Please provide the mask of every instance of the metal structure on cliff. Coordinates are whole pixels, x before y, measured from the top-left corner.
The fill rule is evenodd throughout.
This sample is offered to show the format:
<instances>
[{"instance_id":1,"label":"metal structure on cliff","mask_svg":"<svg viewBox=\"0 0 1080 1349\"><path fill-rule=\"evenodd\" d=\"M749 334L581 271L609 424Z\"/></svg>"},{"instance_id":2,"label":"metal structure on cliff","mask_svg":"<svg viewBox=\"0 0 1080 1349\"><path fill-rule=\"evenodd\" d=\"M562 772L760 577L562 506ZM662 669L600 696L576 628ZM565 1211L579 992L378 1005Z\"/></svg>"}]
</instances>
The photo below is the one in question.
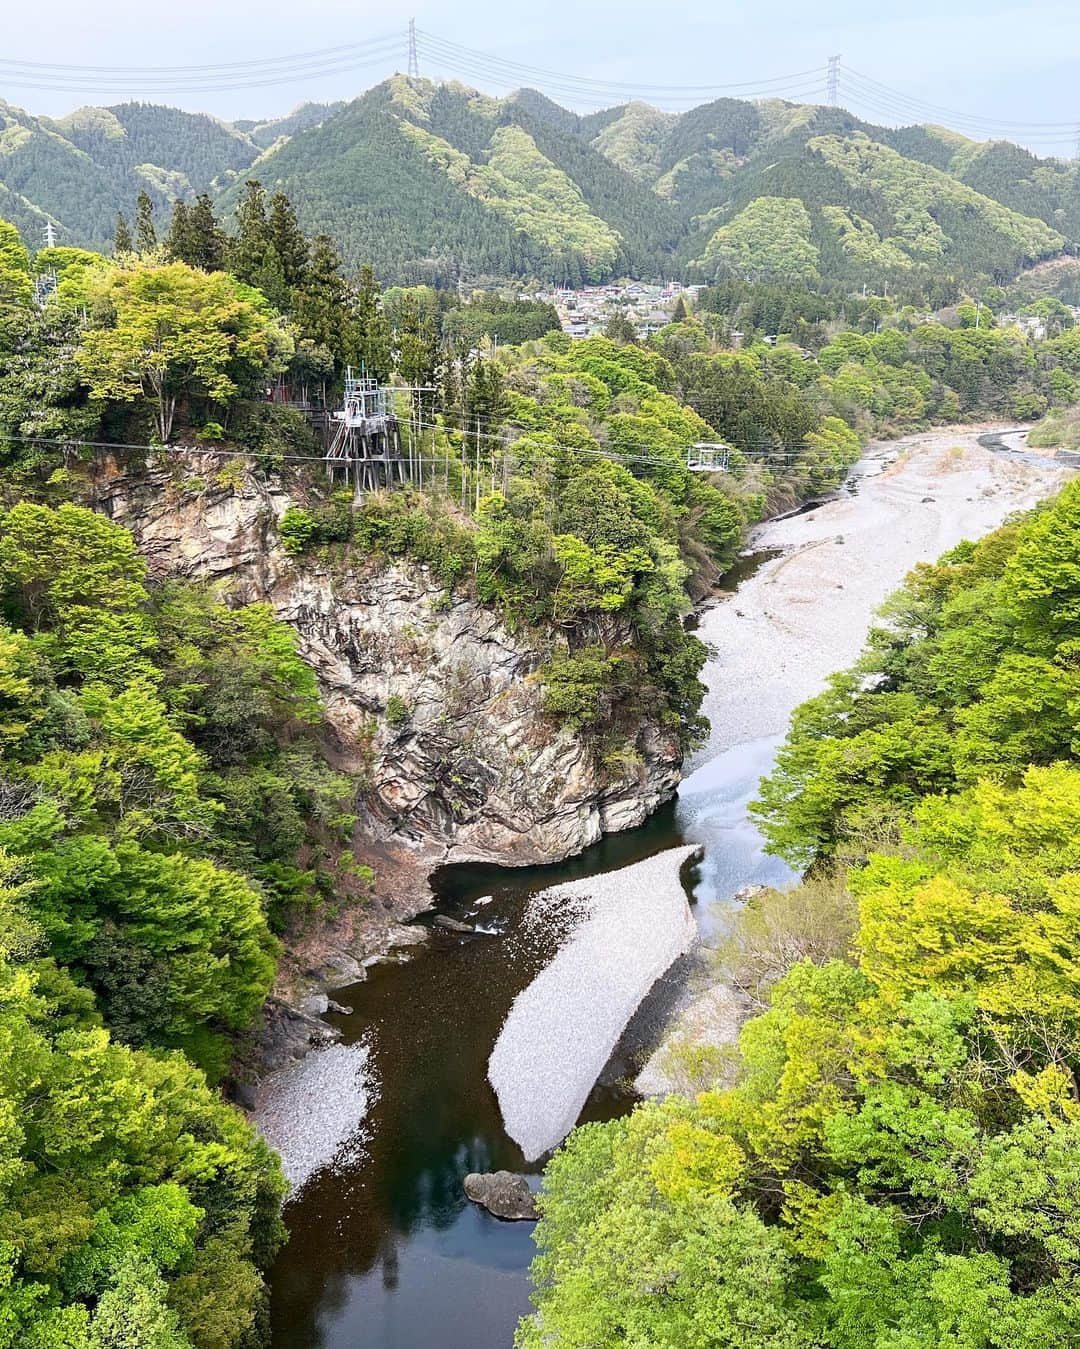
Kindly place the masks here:
<instances>
[{"instance_id":1,"label":"metal structure on cliff","mask_svg":"<svg viewBox=\"0 0 1080 1349\"><path fill-rule=\"evenodd\" d=\"M420 422L417 401L422 394L435 392L432 386L383 386L375 379L354 371L350 365L347 370L342 406L331 414L332 437L326 456L327 471L332 481L340 473L345 483L351 482L357 495L396 483L417 482L422 472L421 461L413 449L418 436L410 435L408 453L402 453L401 429L394 402L398 395L408 395L413 409L413 424Z\"/></svg>"}]
</instances>

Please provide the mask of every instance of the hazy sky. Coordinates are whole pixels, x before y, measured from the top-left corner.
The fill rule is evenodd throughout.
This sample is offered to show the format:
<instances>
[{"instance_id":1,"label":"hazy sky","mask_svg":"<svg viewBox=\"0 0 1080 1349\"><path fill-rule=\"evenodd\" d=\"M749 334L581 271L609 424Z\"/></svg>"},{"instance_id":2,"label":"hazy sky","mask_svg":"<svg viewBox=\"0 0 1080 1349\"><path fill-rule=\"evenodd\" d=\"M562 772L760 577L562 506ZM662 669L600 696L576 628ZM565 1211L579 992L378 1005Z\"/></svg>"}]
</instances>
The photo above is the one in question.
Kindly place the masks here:
<instances>
[{"instance_id":1,"label":"hazy sky","mask_svg":"<svg viewBox=\"0 0 1080 1349\"><path fill-rule=\"evenodd\" d=\"M902 6L844 0L814 6L802 0L764 0L743 4L682 0L645 4L638 0L555 0L527 5L481 0L425 0L403 6L359 0L177 0L170 6L138 0L21 0L0 56L0 96L34 111L58 115L84 103L114 102L130 94L231 118L277 116L303 100L351 97L404 65L404 32L411 13L422 30L513 62L630 86L747 84L812 69L823 72L804 81L823 85L827 56L840 52L844 65L912 98L949 106L971 120L951 123L980 136L996 129L1047 153L1071 154L1080 124L1080 9L1075 0L1010 5L989 0L910 0ZM33 62L73 67L190 66L279 58L400 33L402 46L365 67L267 85L209 91L152 88L126 76L80 90L28 87L32 82L69 83L77 76L15 70L12 63ZM841 72L841 102L870 119L915 121L884 95L846 80ZM421 74L458 76L497 93L521 81L494 78L421 51ZM609 100L551 88L553 97L584 110ZM690 101L652 96L652 101L676 108ZM806 100L821 101L807 88Z\"/></svg>"}]
</instances>

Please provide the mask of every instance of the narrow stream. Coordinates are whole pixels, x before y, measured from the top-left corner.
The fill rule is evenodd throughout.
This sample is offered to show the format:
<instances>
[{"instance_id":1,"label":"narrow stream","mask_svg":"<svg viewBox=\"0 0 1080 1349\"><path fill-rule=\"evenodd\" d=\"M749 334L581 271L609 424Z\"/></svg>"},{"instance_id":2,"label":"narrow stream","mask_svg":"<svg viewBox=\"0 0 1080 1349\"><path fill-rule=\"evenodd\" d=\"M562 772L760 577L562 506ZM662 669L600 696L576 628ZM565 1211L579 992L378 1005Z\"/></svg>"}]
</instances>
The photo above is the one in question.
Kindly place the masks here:
<instances>
[{"instance_id":1,"label":"narrow stream","mask_svg":"<svg viewBox=\"0 0 1080 1349\"><path fill-rule=\"evenodd\" d=\"M791 873L766 853L745 809L780 740L774 737L734 747L705 763L683 782L678 799L635 831L609 836L577 858L553 867L517 869L459 865L435 877L439 912L484 927L484 934L464 935L433 927L426 943L400 962L374 966L366 980L334 994L352 1013L329 1016L347 1043L362 1042L369 1050L375 1098L345 1161L315 1175L285 1210L291 1237L273 1272L274 1344L282 1349L509 1349L518 1317L529 1310L527 1268L533 1254L530 1223L502 1223L464 1200L461 1185L465 1173L506 1168L539 1177L541 1163L528 1164L503 1129L495 1097L486 1077L487 1059L513 999L556 953L560 935L523 922L528 896L551 885L616 869L683 842L703 842L705 855L695 874L692 894L702 931L710 929L714 903L750 883L782 883ZM607 1119L631 1109L636 1098L628 1083L659 1032L664 1008L678 992L677 973L659 987L634 1019L583 1111L582 1120ZM742 581L775 552L742 559L737 580Z\"/></svg>"}]
</instances>

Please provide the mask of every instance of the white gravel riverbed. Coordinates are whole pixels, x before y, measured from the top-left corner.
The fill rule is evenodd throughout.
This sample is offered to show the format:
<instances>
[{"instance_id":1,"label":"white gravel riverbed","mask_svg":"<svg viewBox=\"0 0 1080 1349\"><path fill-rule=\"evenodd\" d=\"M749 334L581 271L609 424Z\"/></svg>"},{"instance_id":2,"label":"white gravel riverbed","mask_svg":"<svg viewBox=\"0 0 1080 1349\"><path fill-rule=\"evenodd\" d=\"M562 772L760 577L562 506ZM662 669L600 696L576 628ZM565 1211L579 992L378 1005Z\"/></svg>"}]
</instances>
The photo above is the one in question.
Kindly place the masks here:
<instances>
[{"instance_id":1,"label":"white gravel riverbed","mask_svg":"<svg viewBox=\"0 0 1080 1349\"><path fill-rule=\"evenodd\" d=\"M589 1094L627 1024L653 984L693 942L697 931L681 879L682 866L700 850L694 846L672 849L620 870L550 888L532 901L542 912L564 907L585 914L553 960L514 1000L487 1066L507 1131L531 1162L559 1144L572 1129Z\"/></svg>"},{"instance_id":2,"label":"white gravel riverbed","mask_svg":"<svg viewBox=\"0 0 1080 1349\"><path fill-rule=\"evenodd\" d=\"M280 1155L292 1198L318 1170L352 1159L364 1141L363 1121L374 1095L375 1088L368 1047L361 1043L349 1045L334 1044L312 1050L300 1061L271 1075L262 1086L252 1120L268 1142Z\"/></svg>"},{"instance_id":3,"label":"white gravel riverbed","mask_svg":"<svg viewBox=\"0 0 1080 1349\"><path fill-rule=\"evenodd\" d=\"M823 689L830 674L851 665L862 649L878 608L917 563L932 561L964 539L978 539L1053 492L1076 473L1047 461L991 452L977 444L986 427L954 427L874 445L853 474L854 490L804 513L769 522L756 531L750 550L776 552L732 594L705 610L698 631L713 653L702 676L709 690L703 708L711 723L709 742L698 753L679 791L678 818L684 837L700 842L705 850L698 895L703 942L722 921L714 905L747 884L786 885L796 878L779 859L765 855L763 838L746 811L762 775L768 774L794 708ZM733 1044L746 1010L723 986L709 990L679 1013L636 1084L643 1094L658 1095L688 1089L679 1074L701 1051ZM1009 436L1009 447L1022 450L1022 440Z\"/></svg>"},{"instance_id":4,"label":"white gravel riverbed","mask_svg":"<svg viewBox=\"0 0 1080 1349\"><path fill-rule=\"evenodd\" d=\"M874 446L856 471L854 492L808 512L768 523L754 533L753 550L784 550L741 584L736 594L705 610L698 633L715 651L704 675L709 691L702 709L712 723L708 743L695 757L694 766L704 763L728 748L785 732L793 708L823 689L830 673L850 666L861 651L876 610L918 562L931 561L962 540L983 537L1017 510L1029 508L1075 475L1071 471L990 452L976 443L985 427L937 430Z\"/></svg>"}]
</instances>

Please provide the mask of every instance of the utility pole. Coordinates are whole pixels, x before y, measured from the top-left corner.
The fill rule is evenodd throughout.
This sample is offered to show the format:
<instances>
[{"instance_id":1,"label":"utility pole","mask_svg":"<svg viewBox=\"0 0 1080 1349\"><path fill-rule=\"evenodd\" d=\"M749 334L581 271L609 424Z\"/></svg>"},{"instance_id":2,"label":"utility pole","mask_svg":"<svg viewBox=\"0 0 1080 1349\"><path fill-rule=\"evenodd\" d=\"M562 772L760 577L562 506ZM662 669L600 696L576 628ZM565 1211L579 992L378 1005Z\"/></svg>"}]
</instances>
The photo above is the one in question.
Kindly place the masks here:
<instances>
[{"instance_id":1,"label":"utility pole","mask_svg":"<svg viewBox=\"0 0 1080 1349\"><path fill-rule=\"evenodd\" d=\"M408 77L419 78L419 69L415 18L410 18L408 29Z\"/></svg>"},{"instance_id":2,"label":"utility pole","mask_svg":"<svg viewBox=\"0 0 1080 1349\"><path fill-rule=\"evenodd\" d=\"M827 75L827 87L826 96L828 106L834 107L838 106L839 84L840 54L828 58Z\"/></svg>"}]
</instances>

